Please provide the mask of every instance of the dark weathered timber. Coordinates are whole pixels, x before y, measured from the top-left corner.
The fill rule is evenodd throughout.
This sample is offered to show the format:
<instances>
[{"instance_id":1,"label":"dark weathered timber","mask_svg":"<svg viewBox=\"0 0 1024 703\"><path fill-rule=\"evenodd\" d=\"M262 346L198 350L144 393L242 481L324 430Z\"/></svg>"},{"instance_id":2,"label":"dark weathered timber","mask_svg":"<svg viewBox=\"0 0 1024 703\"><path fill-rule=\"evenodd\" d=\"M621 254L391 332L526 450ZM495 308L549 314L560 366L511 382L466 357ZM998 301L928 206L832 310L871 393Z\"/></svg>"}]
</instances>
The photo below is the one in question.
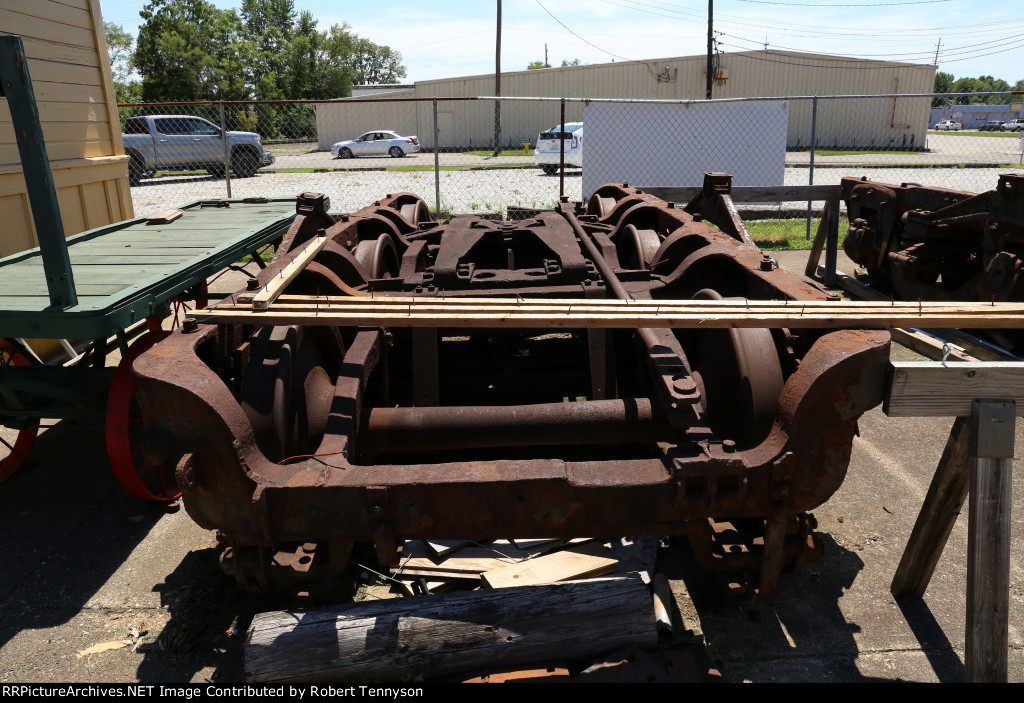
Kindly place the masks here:
<instances>
[{"instance_id":1,"label":"dark weathered timber","mask_svg":"<svg viewBox=\"0 0 1024 703\"><path fill-rule=\"evenodd\" d=\"M539 586L444 594L333 606L302 612L286 611L257 614L249 630L245 647L246 681L408 681L419 675L435 678L477 669L482 665L503 667L595 656L625 645L653 646L657 639L650 593L637 574L619 578L606 578Z\"/></svg>"},{"instance_id":2,"label":"dark weathered timber","mask_svg":"<svg viewBox=\"0 0 1024 703\"><path fill-rule=\"evenodd\" d=\"M921 598L927 588L939 559L967 497L971 461L969 455L970 431L968 419L960 417L955 420L924 502L890 587L892 594L898 598Z\"/></svg>"},{"instance_id":3,"label":"dark weathered timber","mask_svg":"<svg viewBox=\"0 0 1024 703\"><path fill-rule=\"evenodd\" d=\"M964 677L967 682L1007 683L1010 567L1010 522L1012 499L1012 475L1015 407L1012 401L976 401L972 415L972 447L973 463L970 479L971 499L969 509L966 636Z\"/></svg>"}]
</instances>

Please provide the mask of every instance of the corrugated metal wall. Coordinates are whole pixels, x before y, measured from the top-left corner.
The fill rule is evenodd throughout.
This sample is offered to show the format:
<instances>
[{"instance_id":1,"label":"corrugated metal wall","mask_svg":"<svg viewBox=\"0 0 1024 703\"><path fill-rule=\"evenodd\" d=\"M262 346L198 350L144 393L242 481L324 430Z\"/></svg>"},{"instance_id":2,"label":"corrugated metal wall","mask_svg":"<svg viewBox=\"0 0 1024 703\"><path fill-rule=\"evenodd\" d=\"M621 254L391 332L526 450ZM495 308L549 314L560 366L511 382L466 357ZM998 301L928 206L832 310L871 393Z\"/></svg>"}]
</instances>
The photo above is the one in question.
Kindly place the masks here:
<instances>
[{"instance_id":1,"label":"corrugated metal wall","mask_svg":"<svg viewBox=\"0 0 1024 703\"><path fill-rule=\"evenodd\" d=\"M775 96L852 95L932 92L935 66L857 60L824 55L792 54L772 50L721 55L717 64L724 78L715 82L714 98ZM502 73L503 96L650 99L703 99L705 95L705 56L693 56L624 63L614 63ZM921 148L929 122L929 99L874 99L819 100L817 136L820 147L856 147ZM417 107L340 101L337 105L317 106L321 148L372 129L388 129L417 134L424 146L433 147L431 103L406 103ZM440 145L453 148L488 147L494 140L494 101L461 102L439 101ZM517 145L559 122L559 104L503 102L501 110L502 140L505 145ZM494 95L493 74L460 78L419 82L401 97L468 97ZM792 147L807 147L811 141L811 100L791 102L788 141ZM582 120L582 104L566 103L566 121Z\"/></svg>"}]
</instances>

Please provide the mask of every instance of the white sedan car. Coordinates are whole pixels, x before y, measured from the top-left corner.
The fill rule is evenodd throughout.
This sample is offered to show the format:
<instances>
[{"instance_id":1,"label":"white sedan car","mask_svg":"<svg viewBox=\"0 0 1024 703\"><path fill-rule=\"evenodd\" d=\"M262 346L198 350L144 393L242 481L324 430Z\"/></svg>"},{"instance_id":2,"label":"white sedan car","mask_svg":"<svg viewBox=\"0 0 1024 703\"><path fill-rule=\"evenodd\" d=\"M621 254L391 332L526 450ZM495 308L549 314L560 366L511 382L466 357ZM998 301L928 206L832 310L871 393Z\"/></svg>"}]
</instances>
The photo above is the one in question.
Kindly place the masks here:
<instances>
[{"instance_id":1,"label":"white sedan car","mask_svg":"<svg viewBox=\"0 0 1024 703\"><path fill-rule=\"evenodd\" d=\"M947 119L937 123L934 127L935 130L944 131L960 131L963 127L963 123Z\"/></svg>"},{"instance_id":2,"label":"white sedan car","mask_svg":"<svg viewBox=\"0 0 1024 703\"><path fill-rule=\"evenodd\" d=\"M399 158L411 153L419 152L420 147L416 136L403 136L393 131L370 131L353 140L337 142L331 148L332 158L350 158L362 156L379 156L388 155L395 158Z\"/></svg>"},{"instance_id":3,"label":"white sedan car","mask_svg":"<svg viewBox=\"0 0 1024 703\"><path fill-rule=\"evenodd\" d=\"M564 141L564 162L567 167L572 166L582 168L582 153L583 123L566 123L564 130L561 124L539 134L534 155L536 164L542 168L543 172L550 175L558 172L562 151L561 142Z\"/></svg>"}]
</instances>

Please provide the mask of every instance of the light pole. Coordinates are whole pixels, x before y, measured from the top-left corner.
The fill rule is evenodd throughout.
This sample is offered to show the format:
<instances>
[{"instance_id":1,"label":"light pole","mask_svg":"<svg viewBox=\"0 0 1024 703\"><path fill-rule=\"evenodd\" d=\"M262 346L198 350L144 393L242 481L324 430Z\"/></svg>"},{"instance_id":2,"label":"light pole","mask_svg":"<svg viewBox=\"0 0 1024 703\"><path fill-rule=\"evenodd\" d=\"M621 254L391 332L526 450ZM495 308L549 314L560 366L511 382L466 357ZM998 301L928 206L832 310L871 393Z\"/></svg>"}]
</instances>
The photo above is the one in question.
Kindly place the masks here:
<instances>
[{"instance_id":1,"label":"light pole","mask_svg":"<svg viewBox=\"0 0 1024 703\"><path fill-rule=\"evenodd\" d=\"M707 44L706 88L706 99L712 99L712 87L713 83L712 64L713 34L713 0L708 0L708 21Z\"/></svg>"},{"instance_id":2,"label":"light pole","mask_svg":"<svg viewBox=\"0 0 1024 703\"><path fill-rule=\"evenodd\" d=\"M502 3L501 0L497 0L497 17L496 40L495 71L495 96L500 98L501 92L501 69L500 65L501 49ZM497 156L500 150L501 130L501 105L500 100L496 100L495 105L494 128L494 156Z\"/></svg>"}]
</instances>

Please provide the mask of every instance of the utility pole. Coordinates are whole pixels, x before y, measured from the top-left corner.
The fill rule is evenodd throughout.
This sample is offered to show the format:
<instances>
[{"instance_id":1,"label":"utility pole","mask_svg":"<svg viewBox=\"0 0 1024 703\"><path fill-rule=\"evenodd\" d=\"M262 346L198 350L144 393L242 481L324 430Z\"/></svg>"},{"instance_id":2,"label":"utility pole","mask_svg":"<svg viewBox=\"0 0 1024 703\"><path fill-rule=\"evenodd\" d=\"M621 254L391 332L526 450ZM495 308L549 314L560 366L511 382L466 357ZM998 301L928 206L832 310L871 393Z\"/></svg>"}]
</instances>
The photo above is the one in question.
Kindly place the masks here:
<instances>
[{"instance_id":1,"label":"utility pole","mask_svg":"<svg viewBox=\"0 0 1024 703\"><path fill-rule=\"evenodd\" d=\"M549 63L548 62L548 46L545 42L544 67L546 68L550 67Z\"/></svg>"},{"instance_id":2,"label":"utility pole","mask_svg":"<svg viewBox=\"0 0 1024 703\"><path fill-rule=\"evenodd\" d=\"M936 66L938 66L938 57L939 51L941 44L941 36L938 41L935 53L935 57L933 63Z\"/></svg>"},{"instance_id":3,"label":"utility pole","mask_svg":"<svg viewBox=\"0 0 1024 703\"><path fill-rule=\"evenodd\" d=\"M706 99L712 99L712 87L713 83L712 64L713 36L713 0L708 0L708 22L707 45L706 87Z\"/></svg>"},{"instance_id":4,"label":"utility pole","mask_svg":"<svg viewBox=\"0 0 1024 703\"><path fill-rule=\"evenodd\" d=\"M500 97L501 93L501 68L500 64L501 48L502 8L502 0L497 0L497 13L495 75L495 93L496 97ZM496 100L495 105L494 128L494 156L497 156L500 151L501 129L501 105L500 100Z\"/></svg>"}]
</instances>

